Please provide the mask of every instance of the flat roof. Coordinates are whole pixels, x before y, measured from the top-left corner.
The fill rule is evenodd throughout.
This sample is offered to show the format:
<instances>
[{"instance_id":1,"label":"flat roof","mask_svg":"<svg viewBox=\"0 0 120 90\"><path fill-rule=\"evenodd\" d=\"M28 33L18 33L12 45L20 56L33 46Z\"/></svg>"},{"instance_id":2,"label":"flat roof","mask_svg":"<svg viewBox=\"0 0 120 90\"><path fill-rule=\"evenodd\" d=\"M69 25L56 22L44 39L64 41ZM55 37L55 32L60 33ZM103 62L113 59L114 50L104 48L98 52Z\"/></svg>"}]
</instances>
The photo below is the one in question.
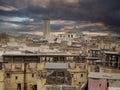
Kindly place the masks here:
<instances>
[{"instance_id":1,"label":"flat roof","mask_svg":"<svg viewBox=\"0 0 120 90\"><path fill-rule=\"evenodd\" d=\"M95 78L100 79L98 78L111 79L115 79L120 80L120 74L114 73L105 73L93 72L89 72L88 77L91 78Z\"/></svg>"},{"instance_id":2,"label":"flat roof","mask_svg":"<svg viewBox=\"0 0 120 90\"><path fill-rule=\"evenodd\" d=\"M100 58L98 57L86 57L86 59L91 60L100 60Z\"/></svg>"},{"instance_id":3,"label":"flat roof","mask_svg":"<svg viewBox=\"0 0 120 90\"><path fill-rule=\"evenodd\" d=\"M67 63L45 63L45 69L67 69L68 67Z\"/></svg>"},{"instance_id":4,"label":"flat roof","mask_svg":"<svg viewBox=\"0 0 120 90\"><path fill-rule=\"evenodd\" d=\"M116 55L120 55L120 53L118 52L108 51L104 51L105 54Z\"/></svg>"},{"instance_id":5,"label":"flat roof","mask_svg":"<svg viewBox=\"0 0 120 90\"><path fill-rule=\"evenodd\" d=\"M64 53L66 54L62 53L64 54L61 53L57 54L58 53L54 54L55 53L51 54L50 53L38 54L34 54L22 53L4 53L3 56L79 56L79 54L68 54Z\"/></svg>"},{"instance_id":6,"label":"flat roof","mask_svg":"<svg viewBox=\"0 0 120 90\"><path fill-rule=\"evenodd\" d=\"M97 48L90 48L90 50L99 51L101 49Z\"/></svg>"}]
</instances>

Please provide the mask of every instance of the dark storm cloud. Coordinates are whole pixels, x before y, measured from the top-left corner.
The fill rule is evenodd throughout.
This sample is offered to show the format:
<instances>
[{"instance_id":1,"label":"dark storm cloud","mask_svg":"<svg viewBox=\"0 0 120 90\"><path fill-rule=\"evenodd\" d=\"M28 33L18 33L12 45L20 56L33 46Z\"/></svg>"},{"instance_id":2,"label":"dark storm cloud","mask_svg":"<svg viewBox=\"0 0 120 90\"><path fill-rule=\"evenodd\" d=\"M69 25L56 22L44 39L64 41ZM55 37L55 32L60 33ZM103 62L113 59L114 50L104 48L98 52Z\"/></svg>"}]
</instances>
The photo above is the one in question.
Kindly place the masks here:
<instances>
[{"instance_id":1,"label":"dark storm cloud","mask_svg":"<svg viewBox=\"0 0 120 90\"><path fill-rule=\"evenodd\" d=\"M13 6L19 9L17 10L19 11L8 12L11 14L23 15L34 16L34 15L37 16L40 14L43 14L47 12L51 15L51 18L56 19L60 18L63 19L79 20L102 21L108 24L113 25L119 25L120 21L120 0L74 0L75 1L71 3L67 2L69 1L73 1L73 0L0 0L3 2Z\"/></svg>"},{"instance_id":2,"label":"dark storm cloud","mask_svg":"<svg viewBox=\"0 0 120 90\"><path fill-rule=\"evenodd\" d=\"M120 0L74 0L75 3L68 3L68 1L73 1L73 0L0 0L1 1L9 5L11 5L19 9L17 10L19 11L14 11L10 13L13 14L27 14L37 15L41 13L42 14L46 12L48 12L52 15L50 16L54 16L54 18L72 19L78 20L83 19L96 21L99 20L107 21L105 20L111 21L109 20L119 22L120 20Z\"/></svg>"},{"instance_id":3,"label":"dark storm cloud","mask_svg":"<svg viewBox=\"0 0 120 90\"><path fill-rule=\"evenodd\" d=\"M88 15L92 16L90 17L97 19L95 20L100 20L105 22L109 24L118 25L119 25L120 21L120 0L83 0L87 2L84 2L80 3L80 8L83 8L81 9L88 12L87 16Z\"/></svg>"},{"instance_id":4,"label":"dark storm cloud","mask_svg":"<svg viewBox=\"0 0 120 90\"><path fill-rule=\"evenodd\" d=\"M106 23L110 25L120 25L120 0L82 0L80 1L78 2L80 3L72 3L74 4L69 3L59 2L60 3L52 2L51 0L49 7L49 11L54 13L54 15L57 15L62 18L76 20L81 20L96 21L101 22L101 21Z\"/></svg>"},{"instance_id":5,"label":"dark storm cloud","mask_svg":"<svg viewBox=\"0 0 120 90\"><path fill-rule=\"evenodd\" d=\"M79 21L85 21L98 22L102 22L109 26L110 27L117 27L113 30L115 31L119 31L118 30L117 26L118 28L120 25L120 0L0 0L0 5L4 4L5 5L11 6L16 8L15 10L9 11L2 10L0 11L0 15L12 16L27 17L34 18L35 21L42 20L42 15L49 12L51 18L55 20L58 19L70 20Z\"/></svg>"}]
</instances>

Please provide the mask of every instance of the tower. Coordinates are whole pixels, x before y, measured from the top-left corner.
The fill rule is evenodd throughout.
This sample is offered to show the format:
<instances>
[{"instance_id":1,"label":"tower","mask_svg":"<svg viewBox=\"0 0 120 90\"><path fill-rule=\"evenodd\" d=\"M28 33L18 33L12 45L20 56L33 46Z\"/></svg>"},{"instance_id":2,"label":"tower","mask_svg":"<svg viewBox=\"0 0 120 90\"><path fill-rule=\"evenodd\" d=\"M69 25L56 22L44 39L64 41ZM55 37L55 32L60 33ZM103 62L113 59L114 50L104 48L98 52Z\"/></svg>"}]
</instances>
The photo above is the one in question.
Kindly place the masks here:
<instances>
[{"instance_id":1,"label":"tower","mask_svg":"<svg viewBox=\"0 0 120 90\"><path fill-rule=\"evenodd\" d=\"M50 19L47 13L46 16L45 14L43 21L44 19L44 33L43 31L44 38L48 40L50 37Z\"/></svg>"}]
</instances>

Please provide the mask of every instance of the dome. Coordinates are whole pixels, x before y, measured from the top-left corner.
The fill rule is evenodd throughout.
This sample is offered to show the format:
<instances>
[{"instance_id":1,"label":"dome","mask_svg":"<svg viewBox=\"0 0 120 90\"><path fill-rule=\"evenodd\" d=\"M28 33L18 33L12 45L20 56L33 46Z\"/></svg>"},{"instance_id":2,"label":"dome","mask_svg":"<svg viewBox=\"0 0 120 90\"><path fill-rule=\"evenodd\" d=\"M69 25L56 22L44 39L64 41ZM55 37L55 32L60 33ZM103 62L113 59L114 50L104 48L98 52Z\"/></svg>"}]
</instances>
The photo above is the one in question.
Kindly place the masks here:
<instances>
[{"instance_id":1,"label":"dome","mask_svg":"<svg viewBox=\"0 0 120 90\"><path fill-rule=\"evenodd\" d=\"M74 33L79 36L82 36L84 34L82 32L75 27L74 28L66 32L67 33Z\"/></svg>"}]
</instances>

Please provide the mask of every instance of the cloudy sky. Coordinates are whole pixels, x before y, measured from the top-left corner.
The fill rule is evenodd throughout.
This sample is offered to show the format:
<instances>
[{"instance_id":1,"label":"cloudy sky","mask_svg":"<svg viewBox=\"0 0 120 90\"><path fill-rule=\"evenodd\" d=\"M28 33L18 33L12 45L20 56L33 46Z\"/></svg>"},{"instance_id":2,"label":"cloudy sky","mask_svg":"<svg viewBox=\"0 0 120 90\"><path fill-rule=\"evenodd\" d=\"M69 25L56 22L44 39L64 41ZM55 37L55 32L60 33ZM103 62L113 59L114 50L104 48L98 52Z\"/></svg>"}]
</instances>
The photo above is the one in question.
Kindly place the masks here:
<instances>
[{"instance_id":1,"label":"cloudy sky","mask_svg":"<svg viewBox=\"0 0 120 90\"><path fill-rule=\"evenodd\" d=\"M72 29L75 25L79 30L84 31L96 31L94 32L101 31L110 31L114 33L115 32L120 32L119 30L120 28L120 0L0 0L0 32L15 33L22 33L20 34L29 33L38 33L43 31L43 18L44 14L48 13L51 19L51 31L56 32L58 32Z\"/></svg>"}]
</instances>

